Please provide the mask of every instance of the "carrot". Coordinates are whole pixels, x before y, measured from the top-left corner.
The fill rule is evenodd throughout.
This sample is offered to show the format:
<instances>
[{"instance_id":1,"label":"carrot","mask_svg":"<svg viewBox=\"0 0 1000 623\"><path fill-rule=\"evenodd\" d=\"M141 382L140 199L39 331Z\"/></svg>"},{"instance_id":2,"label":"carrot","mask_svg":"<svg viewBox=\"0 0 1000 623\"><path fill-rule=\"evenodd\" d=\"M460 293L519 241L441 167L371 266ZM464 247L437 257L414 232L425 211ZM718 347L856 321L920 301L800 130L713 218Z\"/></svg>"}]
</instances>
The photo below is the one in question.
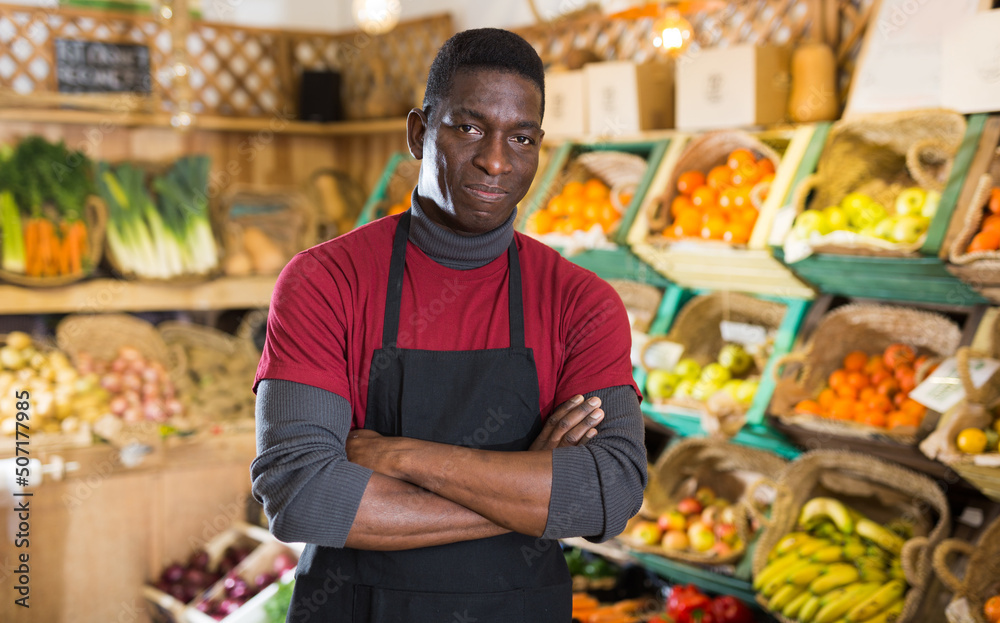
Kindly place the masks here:
<instances>
[{"instance_id":1,"label":"carrot","mask_svg":"<svg viewBox=\"0 0 1000 623\"><path fill-rule=\"evenodd\" d=\"M66 275L70 274L70 256L72 243L69 237L69 224L65 222L61 222L60 227L62 238L61 242L57 239L56 243L58 263L57 275Z\"/></svg>"},{"instance_id":2,"label":"carrot","mask_svg":"<svg viewBox=\"0 0 1000 623\"><path fill-rule=\"evenodd\" d=\"M86 242L86 231L82 221L76 221L70 226L67 238L67 243L69 254L69 260L70 274L78 274L82 272L82 261L83 247Z\"/></svg>"},{"instance_id":3,"label":"carrot","mask_svg":"<svg viewBox=\"0 0 1000 623\"><path fill-rule=\"evenodd\" d=\"M57 272L58 263L54 248L54 243L58 243L52 222L46 219L40 219L40 269L40 276L45 277L54 276Z\"/></svg>"}]
</instances>

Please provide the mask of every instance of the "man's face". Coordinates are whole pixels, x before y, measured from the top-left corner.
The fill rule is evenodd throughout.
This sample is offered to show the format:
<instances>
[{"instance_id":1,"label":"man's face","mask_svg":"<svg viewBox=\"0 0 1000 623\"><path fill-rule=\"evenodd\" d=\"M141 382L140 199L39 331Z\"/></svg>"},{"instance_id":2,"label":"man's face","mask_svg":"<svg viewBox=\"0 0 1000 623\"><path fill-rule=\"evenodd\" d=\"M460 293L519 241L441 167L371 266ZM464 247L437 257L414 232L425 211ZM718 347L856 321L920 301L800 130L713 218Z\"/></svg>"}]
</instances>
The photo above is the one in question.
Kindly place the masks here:
<instances>
[{"instance_id":1,"label":"man's face","mask_svg":"<svg viewBox=\"0 0 1000 623\"><path fill-rule=\"evenodd\" d=\"M408 141L411 153L422 160L417 192L421 207L433 221L458 233L468 235L484 233L497 228L506 220L526 193L536 172L541 138L541 93L534 82L517 74L488 70L462 70L455 75L450 92L433 108L429 120L422 112L412 111L408 120Z\"/></svg>"}]
</instances>

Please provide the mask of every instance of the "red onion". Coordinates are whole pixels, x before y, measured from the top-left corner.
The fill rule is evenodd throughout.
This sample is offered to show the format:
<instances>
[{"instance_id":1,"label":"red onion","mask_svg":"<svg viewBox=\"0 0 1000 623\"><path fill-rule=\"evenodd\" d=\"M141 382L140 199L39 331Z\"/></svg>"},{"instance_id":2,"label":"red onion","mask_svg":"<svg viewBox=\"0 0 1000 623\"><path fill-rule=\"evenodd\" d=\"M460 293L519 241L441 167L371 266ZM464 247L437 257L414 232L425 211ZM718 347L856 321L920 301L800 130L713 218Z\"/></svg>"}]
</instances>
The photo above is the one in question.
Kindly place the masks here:
<instances>
[{"instance_id":1,"label":"red onion","mask_svg":"<svg viewBox=\"0 0 1000 623\"><path fill-rule=\"evenodd\" d=\"M143 384L141 390L141 394L144 400L147 400L151 398L159 398L160 394L160 388L156 384L147 382Z\"/></svg>"},{"instance_id":2,"label":"red onion","mask_svg":"<svg viewBox=\"0 0 1000 623\"><path fill-rule=\"evenodd\" d=\"M185 568L182 565L174 563L164 569L161 575L161 580L170 583L176 583L180 581L184 575Z\"/></svg>"},{"instance_id":3,"label":"red onion","mask_svg":"<svg viewBox=\"0 0 1000 623\"><path fill-rule=\"evenodd\" d=\"M121 417L129 406L128 401L122 396L116 396L110 401L109 406L112 413L117 416Z\"/></svg>"},{"instance_id":4,"label":"red onion","mask_svg":"<svg viewBox=\"0 0 1000 623\"><path fill-rule=\"evenodd\" d=\"M220 614L228 615L234 613L242 604L234 599L228 598L221 601L218 606L218 610Z\"/></svg>"},{"instance_id":5,"label":"red onion","mask_svg":"<svg viewBox=\"0 0 1000 623\"><path fill-rule=\"evenodd\" d=\"M110 368L113 372L120 373L124 372L128 366L128 362L124 360L120 359L116 359L110 363Z\"/></svg>"},{"instance_id":6,"label":"red onion","mask_svg":"<svg viewBox=\"0 0 1000 623\"><path fill-rule=\"evenodd\" d=\"M122 384L124 388L136 391L140 390L142 387L142 380L140 376L133 372L127 372L122 377Z\"/></svg>"},{"instance_id":7,"label":"red onion","mask_svg":"<svg viewBox=\"0 0 1000 623\"><path fill-rule=\"evenodd\" d=\"M141 409L137 407L129 406L122 415L123 420L128 423L137 423L142 421L143 417L143 413Z\"/></svg>"},{"instance_id":8,"label":"red onion","mask_svg":"<svg viewBox=\"0 0 1000 623\"><path fill-rule=\"evenodd\" d=\"M144 367L141 371L141 375L143 379L147 383L155 383L160 379L160 375L154 368L150 367Z\"/></svg>"},{"instance_id":9,"label":"red onion","mask_svg":"<svg viewBox=\"0 0 1000 623\"><path fill-rule=\"evenodd\" d=\"M278 576L274 574L270 573L259 573L255 578L254 582L254 586L258 589L262 589L276 581Z\"/></svg>"},{"instance_id":10,"label":"red onion","mask_svg":"<svg viewBox=\"0 0 1000 623\"><path fill-rule=\"evenodd\" d=\"M188 567L202 571L206 570L209 562L209 554L203 550L199 550L192 553L188 561Z\"/></svg>"},{"instance_id":11,"label":"red onion","mask_svg":"<svg viewBox=\"0 0 1000 623\"><path fill-rule=\"evenodd\" d=\"M146 419L151 421L158 422L166 421L167 417L167 413L160 402L155 400L145 401L143 407L143 414Z\"/></svg>"},{"instance_id":12,"label":"red onion","mask_svg":"<svg viewBox=\"0 0 1000 623\"><path fill-rule=\"evenodd\" d=\"M273 562L273 569L276 574L280 576L289 570L295 568L297 563L294 557L285 552L278 553Z\"/></svg>"},{"instance_id":13,"label":"red onion","mask_svg":"<svg viewBox=\"0 0 1000 623\"><path fill-rule=\"evenodd\" d=\"M100 381L101 387L112 393L117 393L121 391L123 382L122 375L115 373L109 373L102 376Z\"/></svg>"},{"instance_id":14,"label":"red onion","mask_svg":"<svg viewBox=\"0 0 1000 623\"><path fill-rule=\"evenodd\" d=\"M184 410L184 406L180 401L175 398L171 398L165 401L165 407L168 413L172 416L177 416L182 414Z\"/></svg>"}]
</instances>

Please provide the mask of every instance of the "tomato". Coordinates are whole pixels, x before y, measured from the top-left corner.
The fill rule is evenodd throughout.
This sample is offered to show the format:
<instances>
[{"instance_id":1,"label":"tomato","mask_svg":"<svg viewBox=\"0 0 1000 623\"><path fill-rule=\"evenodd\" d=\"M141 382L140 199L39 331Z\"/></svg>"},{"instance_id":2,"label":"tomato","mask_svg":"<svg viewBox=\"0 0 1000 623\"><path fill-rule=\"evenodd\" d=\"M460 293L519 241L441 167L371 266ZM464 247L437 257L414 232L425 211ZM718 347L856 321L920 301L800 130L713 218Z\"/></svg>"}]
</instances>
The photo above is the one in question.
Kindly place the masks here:
<instances>
[{"instance_id":1,"label":"tomato","mask_svg":"<svg viewBox=\"0 0 1000 623\"><path fill-rule=\"evenodd\" d=\"M732 596L719 596L712 600L711 607L716 623L754 623L755 619L753 613L748 606L738 599Z\"/></svg>"},{"instance_id":2,"label":"tomato","mask_svg":"<svg viewBox=\"0 0 1000 623\"><path fill-rule=\"evenodd\" d=\"M904 344L892 344L885 349L883 356L883 360L887 367L894 370L901 365L911 364L915 359L916 354L913 348Z\"/></svg>"},{"instance_id":3,"label":"tomato","mask_svg":"<svg viewBox=\"0 0 1000 623\"><path fill-rule=\"evenodd\" d=\"M692 623L695 619L696 613L710 614L709 609L711 600L694 586L689 584L684 586L676 585L671 589L667 599L667 614L678 623ZM701 619L705 623L705 618Z\"/></svg>"},{"instance_id":4,"label":"tomato","mask_svg":"<svg viewBox=\"0 0 1000 623\"><path fill-rule=\"evenodd\" d=\"M990 598L986 603L984 607L984 613L989 623L1000 623L1000 595L997 595Z\"/></svg>"}]
</instances>

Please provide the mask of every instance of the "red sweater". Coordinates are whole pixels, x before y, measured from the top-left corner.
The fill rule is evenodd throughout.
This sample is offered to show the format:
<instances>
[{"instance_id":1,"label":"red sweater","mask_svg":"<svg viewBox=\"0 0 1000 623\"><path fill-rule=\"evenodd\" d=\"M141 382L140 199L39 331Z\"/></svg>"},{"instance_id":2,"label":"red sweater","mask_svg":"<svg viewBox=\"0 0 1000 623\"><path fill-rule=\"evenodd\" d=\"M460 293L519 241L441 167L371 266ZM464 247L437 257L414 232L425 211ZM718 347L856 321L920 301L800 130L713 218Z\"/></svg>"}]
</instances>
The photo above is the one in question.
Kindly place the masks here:
<instances>
[{"instance_id":1,"label":"red sweater","mask_svg":"<svg viewBox=\"0 0 1000 623\"><path fill-rule=\"evenodd\" d=\"M254 383L266 378L300 382L333 392L351 402L354 427L364 427L369 372L374 350L381 347L389 262L397 217L382 219L298 254L280 275L272 298L267 341ZM635 388L630 360L630 333L625 308L613 288L594 274L565 260L558 253L526 236L515 234L522 273L526 344L533 351L539 378L540 412L544 417L570 396L625 384ZM398 342L401 348L436 350L468 350L509 347L507 253L482 267L470 270L449 269L437 263L411 243L407 250Z\"/></svg>"}]
</instances>

